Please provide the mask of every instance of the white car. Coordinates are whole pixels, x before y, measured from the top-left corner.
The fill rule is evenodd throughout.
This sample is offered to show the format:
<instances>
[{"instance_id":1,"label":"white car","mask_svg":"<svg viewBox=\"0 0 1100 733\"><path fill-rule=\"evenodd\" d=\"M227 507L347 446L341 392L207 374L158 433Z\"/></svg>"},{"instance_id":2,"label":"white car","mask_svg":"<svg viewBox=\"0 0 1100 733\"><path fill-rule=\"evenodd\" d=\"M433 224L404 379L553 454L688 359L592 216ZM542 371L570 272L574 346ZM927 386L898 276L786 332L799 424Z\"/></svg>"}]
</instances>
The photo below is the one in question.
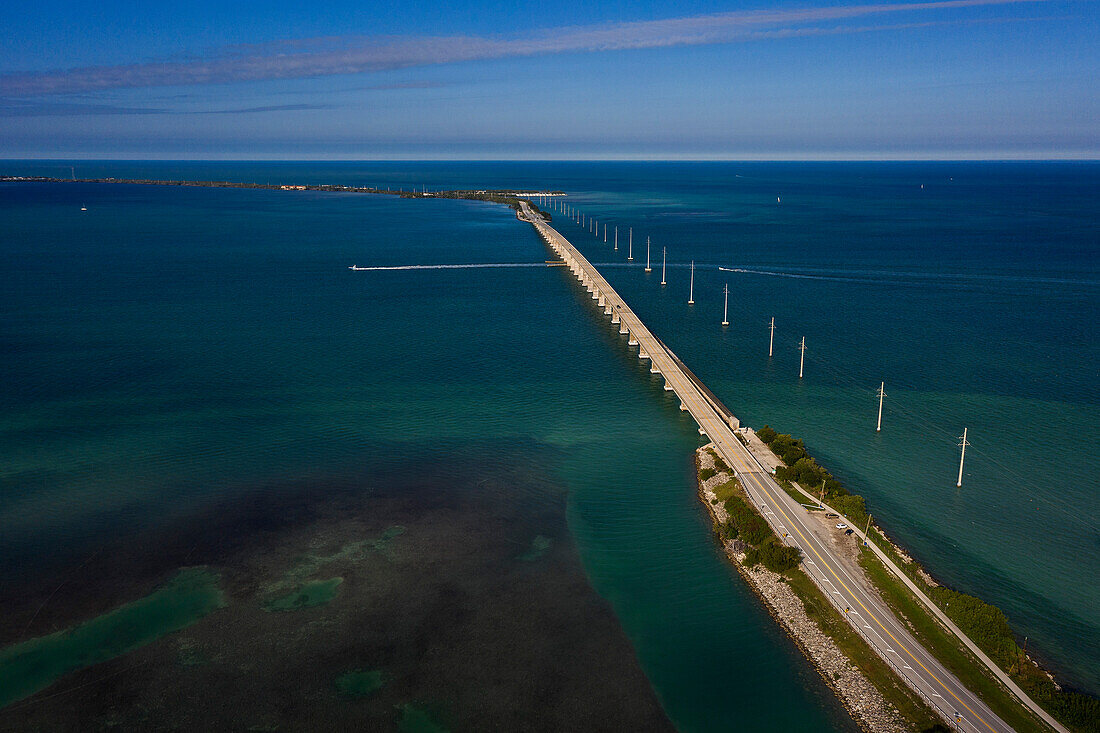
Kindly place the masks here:
<instances>
[{"instance_id":1,"label":"white car","mask_svg":"<svg viewBox=\"0 0 1100 733\"><path fill-rule=\"evenodd\" d=\"M837 529L847 529L848 525L844 523L837 523L836 526Z\"/></svg>"}]
</instances>

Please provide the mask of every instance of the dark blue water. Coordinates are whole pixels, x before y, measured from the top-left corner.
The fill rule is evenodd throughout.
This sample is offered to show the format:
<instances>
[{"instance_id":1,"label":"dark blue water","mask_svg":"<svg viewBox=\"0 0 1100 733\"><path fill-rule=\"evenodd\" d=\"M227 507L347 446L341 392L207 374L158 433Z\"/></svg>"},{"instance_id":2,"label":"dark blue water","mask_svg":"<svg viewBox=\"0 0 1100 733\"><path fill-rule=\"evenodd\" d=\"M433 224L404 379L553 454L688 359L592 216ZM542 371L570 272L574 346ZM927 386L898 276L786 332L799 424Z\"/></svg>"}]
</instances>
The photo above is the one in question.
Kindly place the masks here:
<instances>
[{"instance_id":1,"label":"dark blue water","mask_svg":"<svg viewBox=\"0 0 1100 733\"><path fill-rule=\"evenodd\" d=\"M560 478L570 487L570 523L590 579L615 608L668 712L685 729L711 729L736 705L745 720L805 729L842 723L827 695L714 551L692 485L690 454L697 441L694 427L597 320L558 271L535 267L350 273L349 264L540 263L547 254L536 236L502 207L466 202L404 200L358 195L109 186L0 184L0 261L9 277L1 295L0 403L5 413L0 538L16 579L50 558L64 565L106 535L187 515L210 501L265 480L328 475L353 463L398 463L428 446L462 447L474 438L555 450ZM1076 685L1099 691L1100 592L1090 580L1100 572L1100 530L1090 510L1100 477L1096 321L1100 308L1100 165L1050 163L818 164L392 163L96 163L77 163L76 175L449 188L541 187L566 190L570 203L620 229L620 251L559 218L557 226L597 264L645 320L747 424L792 432L868 503L876 518L941 579L998 604L1037 652ZM67 176L68 164L8 162L0 172ZM967 426L971 442L962 489L956 489L957 437ZM888 392L882 434L873 432L879 381ZM729 283L731 327L721 328L722 286ZM806 377L799 382L797 342L807 337ZM695 307L686 306L691 259L696 260ZM660 287L660 247L669 248L668 286ZM652 237L655 272L644 274L645 236ZM626 266L626 227L634 227L635 261ZM768 320L777 324L775 357L767 358Z\"/></svg>"}]
</instances>

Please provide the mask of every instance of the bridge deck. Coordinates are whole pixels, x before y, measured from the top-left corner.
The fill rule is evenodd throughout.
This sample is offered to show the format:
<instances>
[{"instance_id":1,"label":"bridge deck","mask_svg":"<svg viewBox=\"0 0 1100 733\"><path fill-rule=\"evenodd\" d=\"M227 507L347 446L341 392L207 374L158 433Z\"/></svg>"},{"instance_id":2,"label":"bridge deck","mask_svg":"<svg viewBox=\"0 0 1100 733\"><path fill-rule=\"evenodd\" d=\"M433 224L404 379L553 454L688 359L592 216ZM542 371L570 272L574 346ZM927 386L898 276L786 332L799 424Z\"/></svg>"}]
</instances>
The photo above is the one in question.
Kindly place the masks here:
<instances>
[{"instance_id":1,"label":"bridge deck","mask_svg":"<svg viewBox=\"0 0 1100 733\"><path fill-rule=\"evenodd\" d=\"M558 254L584 287L619 320L629 333L629 342L638 346L640 358L647 358L680 399L682 408L688 411L711 441L722 458L735 471L748 495L784 542L801 549L804 569L840 612L883 659L949 723L958 730L1007 732L1013 730L918 643L881 600L848 570L811 526L805 509L776 483L739 440L718 410L725 409L708 399L670 351L658 340L591 263L565 238L521 201L520 217L533 225L551 249ZM1064 730L1045 714L1044 719L1053 727Z\"/></svg>"}]
</instances>

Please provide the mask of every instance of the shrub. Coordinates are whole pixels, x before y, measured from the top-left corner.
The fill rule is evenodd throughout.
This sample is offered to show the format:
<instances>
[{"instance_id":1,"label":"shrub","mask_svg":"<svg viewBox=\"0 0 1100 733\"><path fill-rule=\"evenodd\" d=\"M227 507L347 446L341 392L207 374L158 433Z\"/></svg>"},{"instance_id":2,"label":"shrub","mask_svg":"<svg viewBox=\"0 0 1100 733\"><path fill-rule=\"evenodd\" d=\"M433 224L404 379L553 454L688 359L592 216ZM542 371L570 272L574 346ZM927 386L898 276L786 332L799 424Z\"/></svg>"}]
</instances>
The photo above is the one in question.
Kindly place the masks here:
<instances>
[{"instance_id":1,"label":"shrub","mask_svg":"<svg viewBox=\"0 0 1100 733\"><path fill-rule=\"evenodd\" d=\"M699 470L699 478L700 482L705 481L713 477L717 474L717 470L713 468L704 468Z\"/></svg>"},{"instance_id":2,"label":"shrub","mask_svg":"<svg viewBox=\"0 0 1100 733\"><path fill-rule=\"evenodd\" d=\"M733 496L725 502L725 507L741 538L750 544L757 545L774 535L764 519L758 514L740 497Z\"/></svg>"},{"instance_id":3,"label":"shrub","mask_svg":"<svg viewBox=\"0 0 1100 733\"><path fill-rule=\"evenodd\" d=\"M739 487L738 479L732 479L717 486L714 491L717 501L721 502L725 502L735 495Z\"/></svg>"},{"instance_id":4,"label":"shrub","mask_svg":"<svg viewBox=\"0 0 1100 733\"><path fill-rule=\"evenodd\" d=\"M936 602L959 627L984 651L1002 667L1008 667L1016 662L1018 650L1012 631L1004 614L1001 610L973 596L943 587L930 589L930 594Z\"/></svg>"},{"instance_id":5,"label":"shrub","mask_svg":"<svg viewBox=\"0 0 1100 733\"><path fill-rule=\"evenodd\" d=\"M773 572L782 573L797 566L801 558L801 553L797 548L784 545L773 537L759 547L751 549L746 553L745 563L750 567L760 563Z\"/></svg>"},{"instance_id":6,"label":"shrub","mask_svg":"<svg viewBox=\"0 0 1100 733\"><path fill-rule=\"evenodd\" d=\"M867 516L864 497L857 495L848 494L831 500L831 505L851 521L862 525L867 520Z\"/></svg>"}]
</instances>

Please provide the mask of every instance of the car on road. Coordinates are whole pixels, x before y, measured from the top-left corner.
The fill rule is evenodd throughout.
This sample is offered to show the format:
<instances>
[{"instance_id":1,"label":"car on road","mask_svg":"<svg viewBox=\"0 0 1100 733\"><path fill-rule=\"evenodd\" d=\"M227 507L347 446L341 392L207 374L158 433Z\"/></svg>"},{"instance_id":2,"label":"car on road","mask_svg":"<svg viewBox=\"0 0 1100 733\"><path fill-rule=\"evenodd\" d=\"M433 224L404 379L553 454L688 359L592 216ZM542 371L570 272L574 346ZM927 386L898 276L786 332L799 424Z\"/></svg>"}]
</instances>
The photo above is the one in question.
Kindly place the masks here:
<instances>
[{"instance_id":1,"label":"car on road","mask_svg":"<svg viewBox=\"0 0 1100 733\"><path fill-rule=\"evenodd\" d=\"M837 523L836 526L837 529L847 529L848 525L844 523Z\"/></svg>"},{"instance_id":2,"label":"car on road","mask_svg":"<svg viewBox=\"0 0 1100 733\"><path fill-rule=\"evenodd\" d=\"M834 518L838 517L838 514L834 513L828 513L824 516L826 516L826 518Z\"/></svg>"}]
</instances>

